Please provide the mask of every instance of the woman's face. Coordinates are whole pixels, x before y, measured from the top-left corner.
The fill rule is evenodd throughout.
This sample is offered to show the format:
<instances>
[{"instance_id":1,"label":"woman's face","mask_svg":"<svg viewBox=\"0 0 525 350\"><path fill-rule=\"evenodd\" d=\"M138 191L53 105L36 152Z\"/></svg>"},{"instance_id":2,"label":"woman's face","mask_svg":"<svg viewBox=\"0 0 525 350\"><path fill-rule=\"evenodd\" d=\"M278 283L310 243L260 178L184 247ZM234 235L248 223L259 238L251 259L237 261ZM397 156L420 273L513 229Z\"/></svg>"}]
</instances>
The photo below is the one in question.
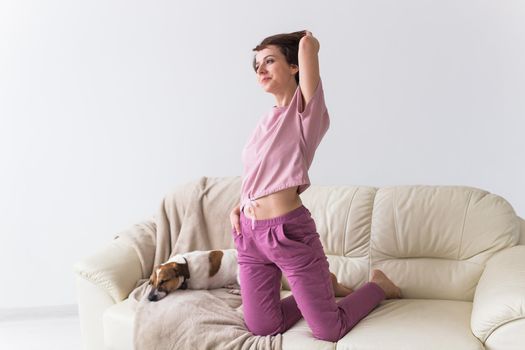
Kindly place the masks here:
<instances>
[{"instance_id":1,"label":"woman's face","mask_svg":"<svg viewBox=\"0 0 525 350\"><path fill-rule=\"evenodd\" d=\"M286 86L290 83L290 79L295 80L294 76L298 69L296 65L289 65L286 61L285 56L280 51L278 47L270 44L269 46L260 51L257 52L255 65L257 81L263 88L267 92L273 92L281 90L281 87Z\"/></svg>"}]
</instances>

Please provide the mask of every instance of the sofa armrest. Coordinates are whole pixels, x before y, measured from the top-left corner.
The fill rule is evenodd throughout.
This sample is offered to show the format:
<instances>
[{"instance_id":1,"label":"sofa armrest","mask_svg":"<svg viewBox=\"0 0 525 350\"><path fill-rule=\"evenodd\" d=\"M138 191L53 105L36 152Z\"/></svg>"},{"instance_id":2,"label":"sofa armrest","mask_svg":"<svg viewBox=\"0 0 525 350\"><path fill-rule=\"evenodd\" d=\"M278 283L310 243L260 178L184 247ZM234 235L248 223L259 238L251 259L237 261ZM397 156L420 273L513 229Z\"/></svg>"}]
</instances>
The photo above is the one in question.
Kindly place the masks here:
<instances>
[{"instance_id":1,"label":"sofa armrest","mask_svg":"<svg viewBox=\"0 0 525 350\"><path fill-rule=\"evenodd\" d=\"M151 273L151 267L155 253L155 218L151 218L135 225L117 234L114 240L92 255L81 260L74 264L74 270L76 274L77 298L79 310L79 317L82 340L84 350L97 350L106 348L103 322L104 314L109 308L127 298L140 281L144 279L144 275Z\"/></svg>"},{"instance_id":2,"label":"sofa armrest","mask_svg":"<svg viewBox=\"0 0 525 350\"><path fill-rule=\"evenodd\" d=\"M142 269L140 260L134 248L125 241L119 239L115 239L102 249L94 254L79 261L74 266L75 272L81 277L99 287L103 290L113 299L115 303L124 300L135 287L137 283L142 277Z\"/></svg>"},{"instance_id":3,"label":"sofa armrest","mask_svg":"<svg viewBox=\"0 0 525 350\"><path fill-rule=\"evenodd\" d=\"M513 321L525 318L525 245L518 245L501 251L494 255L487 263L484 271L477 285L474 297L471 319L471 328L474 335L484 343L491 334L501 326Z\"/></svg>"},{"instance_id":4,"label":"sofa armrest","mask_svg":"<svg viewBox=\"0 0 525 350\"><path fill-rule=\"evenodd\" d=\"M133 247L126 240L116 239L94 254L77 262L73 267L77 275L76 282L81 336L84 350L96 350L105 348L104 338L103 315L108 308L126 298L136 285L137 281L142 278L142 269L138 255Z\"/></svg>"}]
</instances>

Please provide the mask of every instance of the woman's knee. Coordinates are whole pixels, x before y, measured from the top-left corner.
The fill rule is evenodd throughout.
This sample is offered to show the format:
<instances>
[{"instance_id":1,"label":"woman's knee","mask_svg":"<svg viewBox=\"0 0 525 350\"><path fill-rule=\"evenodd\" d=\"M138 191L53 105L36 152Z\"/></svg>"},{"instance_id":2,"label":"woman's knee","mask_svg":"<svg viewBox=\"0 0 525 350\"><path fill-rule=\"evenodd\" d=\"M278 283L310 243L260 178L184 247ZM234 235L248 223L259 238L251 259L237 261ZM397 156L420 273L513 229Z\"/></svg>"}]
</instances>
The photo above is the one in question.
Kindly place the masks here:
<instances>
[{"instance_id":1,"label":"woman's knee","mask_svg":"<svg viewBox=\"0 0 525 350\"><path fill-rule=\"evenodd\" d=\"M312 332L313 336L317 339L332 342L336 342L340 340L340 334L338 330L333 328L329 328L327 327L325 328L318 329L314 332Z\"/></svg>"},{"instance_id":2,"label":"woman's knee","mask_svg":"<svg viewBox=\"0 0 525 350\"><path fill-rule=\"evenodd\" d=\"M255 335L265 336L270 335L275 335L282 332L282 322L270 322L266 321L260 320L254 320L250 322L249 320L245 320L246 325L249 331Z\"/></svg>"},{"instance_id":3,"label":"woman's knee","mask_svg":"<svg viewBox=\"0 0 525 350\"><path fill-rule=\"evenodd\" d=\"M256 306L250 303L243 303L244 319L247 329L255 335L259 335L263 336L270 335L274 335L282 332L284 321L280 305L279 305L278 301L274 304L271 305L267 304L261 307L261 300L255 302ZM252 305L252 307L248 306Z\"/></svg>"}]
</instances>

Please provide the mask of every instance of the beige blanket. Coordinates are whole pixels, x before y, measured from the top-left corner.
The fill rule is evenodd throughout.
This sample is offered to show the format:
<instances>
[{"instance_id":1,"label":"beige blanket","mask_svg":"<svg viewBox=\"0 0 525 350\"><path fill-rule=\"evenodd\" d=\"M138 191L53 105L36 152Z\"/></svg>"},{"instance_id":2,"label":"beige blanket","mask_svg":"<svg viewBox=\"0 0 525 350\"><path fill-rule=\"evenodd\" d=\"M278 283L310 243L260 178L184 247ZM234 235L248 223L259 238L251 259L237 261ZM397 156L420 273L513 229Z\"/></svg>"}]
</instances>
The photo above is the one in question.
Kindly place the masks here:
<instances>
[{"instance_id":1,"label":"beige blanket","mask_svg":"<svg viewBox=\"0 0 525 350\"><path fill-rule=\"evenodd\" d=\"M147 281L154 266L164 262L172 255L195 250L227 249L234 247L231 235L230 212L239 202L241 177L229 177L215 178L203 177L197 180L181 185L164 198L157 213L152 220L148 220L118 234L116 238L128 241L136 250L141 262L143 277L129 297L137 303L134 327L134 342L136 350L171 349L281 349L283 335L269 336L255 336L246 329L244 323L240 296L228 293L225 288L213 290L178 290L157 302L149 302L146 297L149 290Z\"/></svg>"}]
</instances>

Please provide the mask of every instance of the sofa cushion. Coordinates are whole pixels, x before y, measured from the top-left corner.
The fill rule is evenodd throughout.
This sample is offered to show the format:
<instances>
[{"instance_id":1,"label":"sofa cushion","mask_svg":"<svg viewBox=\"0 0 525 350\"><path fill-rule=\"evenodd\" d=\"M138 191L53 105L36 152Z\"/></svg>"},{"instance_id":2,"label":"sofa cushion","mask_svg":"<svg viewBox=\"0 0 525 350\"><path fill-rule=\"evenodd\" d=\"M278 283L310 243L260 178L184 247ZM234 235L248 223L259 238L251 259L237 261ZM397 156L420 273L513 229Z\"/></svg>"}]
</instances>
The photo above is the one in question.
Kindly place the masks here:
<instances>
[{"instance_id":1,"label":"sofa cushion","mask_svg":"<svg viewBox=\"0 0 525 350\"><path fill-rule=\"evenodd\" d=\"M282 343L282 350L335 350L336 346L336 343L321 340L314 338L311 331L304 318L301 318L298 322L283 334ZM292 294L290 290L281 290L281 299L282 299ZM336 298L337 301L343 298Z\"/></svg>"},{"instance_id":2,"label":"sofa cushion","mask_svg":"<svg viewBox=\"0 0 525 350\"><path fill-rule=\"evenodd\" d=\"M312 333L303 317L291 328L283 334L282 349L283 350L336 350L336 343L331 342L317 339L313 337Z\"/></svg>"},{"instance_id":3,"label":"sofa cushion","mask_svg":"<svg viewBox=\"0 0 525 350\"><path fill-rule=\"evenodd\" d=\"M520 220L509 203L502 197L477 188L465 186L397 186L380 188L361 186L315 186L309 191L304 192L301 196L302 201L312 214L332 271L345 284L355 289L367 282L370 270L374 268L382 269L403 291L404 297L416 299L438 299L472 301L476 285L487 261L496 251L518 244L520 234ZM288 284L283 280L284 288L289 289Z\"/></svg>"},{"instance_id":4,"label":"sofa cushion","mask_svg":"<svg viewBox=\"0 0 525 350\"><path fill-rule=\"evenodd\" d=\"M370 246L371 268L383 269L387 276L394 276L393 281L402 289L404 297L415 299L442 299L472 301L476 285L483 271L486 261L497 251L517 244L519 239L519 221L511 205L501 197L476 188L461 186L398 186L381 188L377 191L374 202Z\"/></svg>"},{"instance_id":5,"label":"sofa cushion","mask_svg":"<svg viewBox=\"0 0 525 350\"><path fill-rule=\"evenodd\" d=\"M359 323L337 343L337 350L375 350L379 349L400 350L415 349L436 350L451 349L472 350L484 349L483 344L470 332L470 318L472 303L460 301L434 300L400 299L402 300L386 300Z\"/></svg>"}]
</instances>

